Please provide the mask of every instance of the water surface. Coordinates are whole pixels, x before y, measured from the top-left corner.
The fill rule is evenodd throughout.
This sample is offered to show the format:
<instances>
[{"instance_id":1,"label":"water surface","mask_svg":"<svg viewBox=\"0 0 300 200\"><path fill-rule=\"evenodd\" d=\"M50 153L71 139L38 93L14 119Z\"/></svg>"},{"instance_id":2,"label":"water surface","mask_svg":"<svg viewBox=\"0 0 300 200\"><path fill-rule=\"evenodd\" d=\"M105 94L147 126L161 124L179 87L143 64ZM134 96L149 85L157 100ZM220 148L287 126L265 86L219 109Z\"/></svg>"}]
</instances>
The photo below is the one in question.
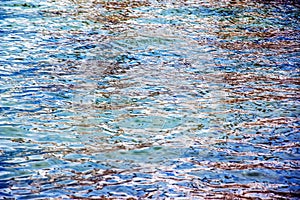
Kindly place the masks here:
<instances>
[{"instance_id":1,"label":"water surface","mask_svg":"<svg viewBox=\"0 0 300 200\"><path fill-rule=\"evenodd\" d=\"M150 199L181 198L208 199L240 198L251 199L296 199L299 195L299 65L299 4L292 1L132 1L52 0L10 1L0 1L0 198L33 199L57 198L64 199L108 197L119 199L133 198Z\"/></svg>"}]
</instances>

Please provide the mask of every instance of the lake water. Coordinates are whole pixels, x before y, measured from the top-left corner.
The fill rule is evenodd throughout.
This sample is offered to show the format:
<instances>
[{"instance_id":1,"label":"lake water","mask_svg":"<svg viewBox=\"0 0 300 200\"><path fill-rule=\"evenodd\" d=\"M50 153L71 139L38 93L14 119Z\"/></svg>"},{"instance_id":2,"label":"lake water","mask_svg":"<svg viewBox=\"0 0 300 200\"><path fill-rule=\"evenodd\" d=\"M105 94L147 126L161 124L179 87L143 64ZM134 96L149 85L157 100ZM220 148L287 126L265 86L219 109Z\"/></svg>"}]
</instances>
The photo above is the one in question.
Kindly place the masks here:
<instances>
[{"instance_id":1,"label":"lake water","mask_svg":"<svg viewBox=\"0 0 300 200\"><path fill-rule=\"evenodd\" d=\"M300 196L299 91L300 32L299 19L299 4L294 1L227 1L194 0L188 1L153 1L53 0L1 0L0 5L0 199L75 199L100 198L127 199L296 199Z\"/></svg>"}]
</instances>

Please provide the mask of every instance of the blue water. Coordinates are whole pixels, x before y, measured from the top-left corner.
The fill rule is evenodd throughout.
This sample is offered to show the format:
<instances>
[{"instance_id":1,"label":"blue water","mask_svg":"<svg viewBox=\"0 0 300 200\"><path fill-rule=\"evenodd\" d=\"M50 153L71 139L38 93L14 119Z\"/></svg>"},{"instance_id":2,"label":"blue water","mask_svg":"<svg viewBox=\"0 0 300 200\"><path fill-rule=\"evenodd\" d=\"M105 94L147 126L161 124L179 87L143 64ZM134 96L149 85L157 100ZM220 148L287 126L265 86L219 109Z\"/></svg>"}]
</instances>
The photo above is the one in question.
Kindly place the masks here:
<instances>
[{"instance_id":1,"label":"blue water","mask_svg":"<svg viewBox=\"0 0 300 200\"><path fill-rule=\"evenodd\" d=\"M172 198L191 199L297 199L300 194L299 129L299 69L300 51L299 4L295 1L122 1L21 0L15 1L1 0L0 8L0 198L27 199L57 198L62 199L110 198L117 199L168 199Z\"/></svg>"}]
</instances>

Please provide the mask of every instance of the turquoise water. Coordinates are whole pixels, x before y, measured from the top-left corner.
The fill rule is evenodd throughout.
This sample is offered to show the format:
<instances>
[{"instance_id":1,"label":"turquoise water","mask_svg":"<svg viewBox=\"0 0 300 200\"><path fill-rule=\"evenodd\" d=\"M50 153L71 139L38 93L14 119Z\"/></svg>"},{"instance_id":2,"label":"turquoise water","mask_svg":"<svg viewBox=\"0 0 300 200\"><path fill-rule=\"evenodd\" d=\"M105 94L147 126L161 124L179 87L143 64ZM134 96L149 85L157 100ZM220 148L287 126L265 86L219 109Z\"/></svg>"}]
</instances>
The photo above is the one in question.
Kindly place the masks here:
<instances>
[{"instance_id":1,"label":"turquoise water","mask_svg":"<svg viewBox=\"0 0 300 200\"><path fill-rule=\"evenodd\" d=\"M297 199L300 194L299 149L299 34L299 5L294 1L169 1L36 0L27 1L23 0L13 1L1 0L0 8L0 198L31 199L81 199L107 197L115 199L168 199L172 198L191 199Z\"/></svg>"}]
</instances>

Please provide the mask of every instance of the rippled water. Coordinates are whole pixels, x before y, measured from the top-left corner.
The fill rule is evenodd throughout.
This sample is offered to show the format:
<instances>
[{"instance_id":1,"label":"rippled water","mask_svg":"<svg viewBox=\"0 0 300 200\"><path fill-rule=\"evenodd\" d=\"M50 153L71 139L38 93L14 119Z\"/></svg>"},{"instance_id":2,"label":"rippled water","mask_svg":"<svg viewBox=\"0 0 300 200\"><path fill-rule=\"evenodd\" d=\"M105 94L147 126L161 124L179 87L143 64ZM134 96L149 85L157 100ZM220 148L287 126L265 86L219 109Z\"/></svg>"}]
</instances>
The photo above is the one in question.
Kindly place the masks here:
<instances>
[{"instance_id":1,"label":"rippled water","mask_svg":"<svg viewBox=\"0 0 300 200\"><path fill-rule=\"evenodd\" d=\"M121 199L129 198L154 199L176 198L187 199L296 199L300 196L299 147L299 43L300 39L299 6L295 1L208 1L151 1L55 0L1 0L0 5L0 192L0 198L33 199L56 198L60 199L93 198L107 197Z\"/></svg>"}]
</instances>

